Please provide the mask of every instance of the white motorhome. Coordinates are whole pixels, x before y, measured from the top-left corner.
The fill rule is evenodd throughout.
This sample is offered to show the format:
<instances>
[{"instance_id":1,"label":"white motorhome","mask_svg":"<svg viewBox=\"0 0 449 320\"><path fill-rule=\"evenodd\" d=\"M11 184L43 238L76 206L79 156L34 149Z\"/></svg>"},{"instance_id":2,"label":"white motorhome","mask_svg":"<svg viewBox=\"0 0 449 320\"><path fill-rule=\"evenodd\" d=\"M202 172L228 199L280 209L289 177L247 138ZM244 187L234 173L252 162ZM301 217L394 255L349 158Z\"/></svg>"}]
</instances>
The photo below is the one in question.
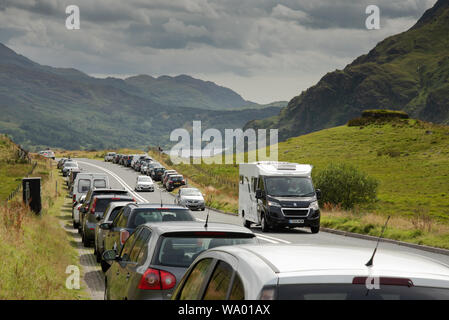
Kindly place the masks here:
<instances>
[{"instance_id":1,"label":"white motorhome","mask_svg":"<svg viewBox=\"0 0 449 320\"><path fill-rule=\"evenodd\" d=\"M321 191L314 188L311 177L312 165L283 162L260 161L251 163L242 163L239 167L239 214L245 227L249 228L253 223L261 226L263 233L278 227L310 227L312 233L318 233L320 226L320 209L318 205L318 200L321 196Z\"/></svg>"}]
</instances>

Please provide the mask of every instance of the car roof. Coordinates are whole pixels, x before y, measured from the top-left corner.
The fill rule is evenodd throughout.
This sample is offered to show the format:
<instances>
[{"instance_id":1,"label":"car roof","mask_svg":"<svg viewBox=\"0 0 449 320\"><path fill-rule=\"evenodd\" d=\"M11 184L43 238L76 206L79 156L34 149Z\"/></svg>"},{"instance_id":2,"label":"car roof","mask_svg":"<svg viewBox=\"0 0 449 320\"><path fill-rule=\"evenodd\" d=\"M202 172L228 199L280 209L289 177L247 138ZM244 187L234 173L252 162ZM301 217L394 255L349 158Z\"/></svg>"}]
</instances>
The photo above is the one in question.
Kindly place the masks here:
<instances>
[{"instance_id":1,"label":"car roof","mask_svg":"<svg viewBox=\"0 0 449 320\"><path fill-rule=\"evenodd\" d=\"M161 207L161 203L133 203L129 205L131 205L135 207L136 208L152 208L150 209L159 208L176 209L181 209L186 210L187 208L183 206L175 204L162 204L162 206Z\"/></svg>"},{"instance_id":2,"label":"car roof","mask_svg":"<svg viewBox=\"0 0 449 320\"><path fill-rule=\"evenodd\" d=\"M274 244L269 244L265 245L242 245L230 247L222 247L219 249L249 261L252 259L264 261L274 272L279 274L296 272L352 270L367 270L365 263L369 260L373 253L374 248L368 247L357 247L297 244L284 245ZM374 263L370 270L382 270L397 271L405 275L408 273L429 273L439 275L444 275L449 278L449 266L434 260L418 255L395 251L391 251L379 248L374 258Z\"/></svg>"},{"instance_id":3,"label":"car roof","mask_svg":"<svg viewBox=\"0 0 449 320\"><path fill-rule=\"evenodd\" d=\"M149 227L153 230L159 232L160 234L164 233L173 232L189 232L191 231L196 232L200 231L211 232L230 232L250 234L254 234L251 230L244 227L233 224L219 223L209 222L207 228L204 227L205 223L197 221L165 221L160 222L150 222L142 225Z\"/></svg>"},{"instance_id":4,"label":"car roof","mask_svg":"<svg viewBox=\"0 0 449 320\"><path fill-rule=\"evenodd\" d=\"M122 199L129 199L133 200L133 197L131 196L120 194L116 194L112 193L114 194L102 194L94 196L94 198L101 199L119 198Z\"/></svg>"},{"instance_id":5,"label":"car roof","mask_svg":"<svg viewBox=\"0 0 449 320\"><path fill-rule=\"evenodd\" d=\"M128 192L127 190L123 188L124 189L114 188L95 188L94 187L93 192L106 192L110 193L117 192L121 193Z\"/></svg>"}]
</instances>

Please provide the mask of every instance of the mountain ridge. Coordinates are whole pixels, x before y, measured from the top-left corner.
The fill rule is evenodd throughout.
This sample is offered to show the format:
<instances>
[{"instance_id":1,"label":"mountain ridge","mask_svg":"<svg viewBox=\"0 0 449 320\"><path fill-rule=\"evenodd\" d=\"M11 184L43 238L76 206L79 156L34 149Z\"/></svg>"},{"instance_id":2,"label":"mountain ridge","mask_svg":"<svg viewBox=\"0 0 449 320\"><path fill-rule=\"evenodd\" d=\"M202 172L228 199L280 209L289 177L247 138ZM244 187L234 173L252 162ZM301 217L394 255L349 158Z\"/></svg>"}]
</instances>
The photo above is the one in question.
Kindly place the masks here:
<instances>
[{"instance_id":1,"label":"mountain ridge","mask_svg":"<svg viewBox=\"0 0 449 320\"><path fill-rule=\"evenodd\" d=\"M449 42L447 38L449 31L449 1L439 0L432 9L427 10L414 26L402 33L387 38L380 42L369 52L357 58L343 69L328 73L317 83L289 101L288 106L280 111L279 115L265 119L248 122L244 128L278 128L280 140L340 125L357 116L365 109L388 109L405 111L415 118L449 125Z\"/></svg>"}]
</instances>

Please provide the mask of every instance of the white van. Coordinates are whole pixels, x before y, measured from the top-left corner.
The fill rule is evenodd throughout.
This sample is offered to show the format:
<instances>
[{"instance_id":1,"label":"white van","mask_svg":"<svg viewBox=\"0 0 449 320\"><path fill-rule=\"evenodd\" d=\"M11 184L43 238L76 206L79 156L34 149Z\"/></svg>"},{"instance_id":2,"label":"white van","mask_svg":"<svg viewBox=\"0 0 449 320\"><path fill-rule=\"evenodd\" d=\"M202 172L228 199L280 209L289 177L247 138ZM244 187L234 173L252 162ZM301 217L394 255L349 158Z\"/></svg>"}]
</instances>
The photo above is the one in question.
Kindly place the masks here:
<instances>
[{"instance_id":1,"label":"white van","mask_svg":"<svg viewBox=\"0 0 449 320\"><path fill-rule=\"evenodd\" d=\"M312 165L283 162L260 161L251 163L242 163L239 167L239 214L245 227L249 228L252 223L261 225L262 231L266 232L277 227L310 227L312 233L318 233L320 226L320 209L317 202L321 195L321 191L314 188L311 177Z\"/></svg>"},{"instance_id":2,"label":"white van","mask_svg":"<svg viewBox=\"0 0 449 320\"><path fill-rule=\"evenodd\" d=\"M107 175L103 173L91 173L79 172L73 184L73 188L72 192L73 196L73 203L77 202L83 194L87 194L87 193L91 187L96 188L109 188L110 186L109 179Z\"/></svg>"}]
</instances>

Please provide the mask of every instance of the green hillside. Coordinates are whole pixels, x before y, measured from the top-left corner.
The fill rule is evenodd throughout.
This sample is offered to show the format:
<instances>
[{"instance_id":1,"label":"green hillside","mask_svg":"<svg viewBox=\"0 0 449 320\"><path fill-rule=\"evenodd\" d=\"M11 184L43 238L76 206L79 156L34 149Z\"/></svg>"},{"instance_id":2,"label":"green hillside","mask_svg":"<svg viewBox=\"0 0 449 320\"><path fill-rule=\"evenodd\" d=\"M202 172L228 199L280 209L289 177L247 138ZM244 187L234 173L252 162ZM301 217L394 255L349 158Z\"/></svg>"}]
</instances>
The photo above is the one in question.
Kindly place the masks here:
<instances>
[{"instance_id":1,"label":"green hillside","mask_svg":"<svg viewBox=\"0 0 449 320\"><path fill-rule=\"evenodd\" d=\"M363 233L378 234L386 216L393 215L392 226L397 226L401 230L394 233L389 233L389 237L421 243L449 247L449 126L432 124L412 119L403 120L360 126L340 126L289 139L279 144L279 160L292 162L313 164L313 175L317 174L331 163L345 163L353 165L379 181L378 200L375 204L358 208L352 213L343 211L337 215L328 211L323 214L323 225ZM175 167L207 191L210 186L228 195L226 199L222 197L214 205L232 211L237 212L238 190L236 186L238 182L238 165L179 165ZM421 234L423 228L433 228L431 233Z\"/></svg>"},{"instance_id":2,"label":"green hillside","mask_svg":"<svg viewBox=\"0 0 449 320\"><path fill-rule=\"evenodd\" d=\"M382 108L405 111L414 118L449 125L449 0L439 0L432 9L427 11L414 27L403 33L385 39L367 54L360 57L343 69L328 73L315 85L291 100L286 108L277 116L262 120L249 122L245 127L262 128L279 128L280 140L343 124L360 114L362 110Z\"/></svg>"},{"instance_id":3,"label":"green hillside","mask_svg":"<svg viewBox=\"0 0 449 320\"><path fill-rule=\"evenodd\" d=\"M101 149L126 147L140 148L155 144L164 146L170 143L169 138L171 131L177 128L191 127L193 120L201 120L204 128L240 128L251 119L260 119L277 114L279 110L278 106L264 107L254 104L252 109L246 109L248 103L232 90L218 86L211 82L206 82L186 76L152 78L148 76L140 76L124 80L112 78L102 79L94 78L74 69L54 68L37 64L0 44L0 111L2 115L0 119L0 132L10 134L15 141L30 149L36 150L46 146L70 149ZM233 110L244 106L243 110Z\"/></svg>"}]
</instances>

